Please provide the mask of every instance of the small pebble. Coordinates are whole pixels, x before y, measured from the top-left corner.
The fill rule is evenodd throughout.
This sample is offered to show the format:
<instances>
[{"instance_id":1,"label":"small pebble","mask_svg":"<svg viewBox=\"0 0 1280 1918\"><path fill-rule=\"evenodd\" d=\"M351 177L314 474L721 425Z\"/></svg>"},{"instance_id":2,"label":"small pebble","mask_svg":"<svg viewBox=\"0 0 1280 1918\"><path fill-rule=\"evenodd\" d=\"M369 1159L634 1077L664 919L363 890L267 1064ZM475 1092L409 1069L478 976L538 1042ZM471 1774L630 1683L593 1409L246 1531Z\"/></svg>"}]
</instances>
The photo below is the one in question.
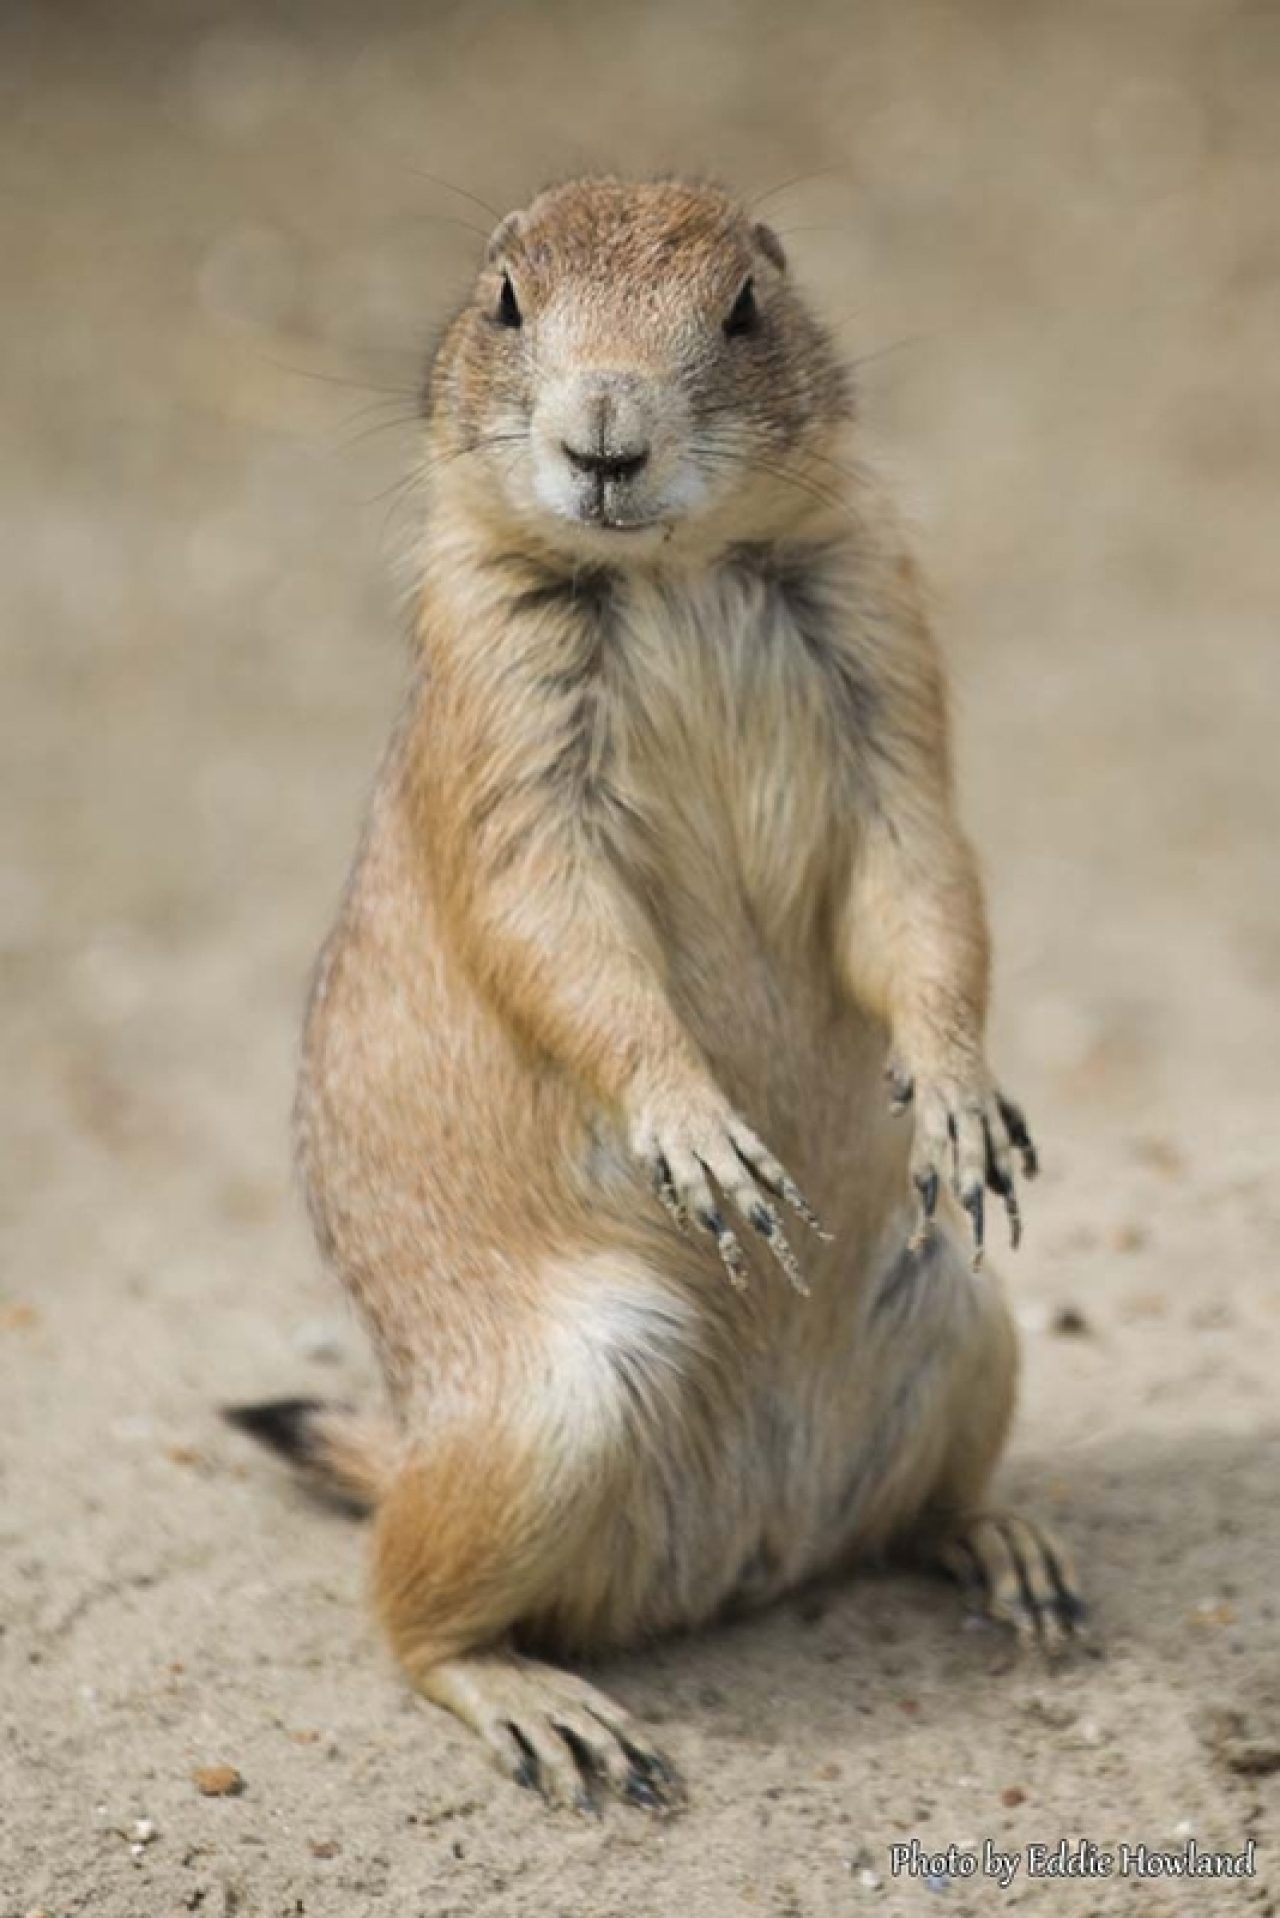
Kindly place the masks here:
<instances>
[{"instance_id":1,"label":"small pebble","mask_svg":"<svg viewBox=\"0 0 1280 1918\"><path fill-rule=\"evenodd\" d=\"M1228 1768L1241 1776L1252 1777L1272 1776L1280 1770L1280 1739L1264 1738L1242 1739L1226 1744L1221 1755Z\"/></svg>"},{"instance_id":2,"label":"small pebble","mask_svg":"<svg viewBox=\"0 0 1280 1918\"><path fill-rule=\"evenodd\" d=\"M1142 1164L1171 1178L1177 1177L1185 1171L1186 1163L1184 1155L1177 1145L1166 1137L1153 1136L1138 1139L1133 1142L1133 1156Z\"/></svg>"},{"instance_id":3,"label":"small pebble","mask_svg":"<svg viewBox=\"0 0 1280 1918\"><path fill-rule=\"evenodd\" d=\"M1025 1709L1029 1715L1056 1729L1067 1729L1076 1722L1077 1712L1072 1705L1041 1693L1035 1693L1026 1704Z\"/></svg>"},{"instance_id":4,"label":"small pebble","mask_svg":"<svg viewBox=\"0 0 1280 1918\"><path fill-rule=\"evenodd\" d=\"M858 1881L862 1888L869 1891L878 1891L882 1886L882 1878L873 1870L865 1866L858 1872Z\"/></svg>"},{"instance_id":5,"label":"small pebble","mask_svg":"<svg viewBox=\"0 0 1280 1918\"><path fill-rule=\"evenodd\" d=\"M129 1834L131 1840L135 1845L146 1846L153 1842L157 1835L157 1828L154 1822L148 1818L139 1818L132 1823Z\"/></svg>"},{"instance_id":6,"label":"small pebble","mask_svg":"<svg viewBox=\"0 0 1280 1918\"><path fill-rule=\"evenodd\" d=\"M1242 1776L1262 1777L1280 1772L1280 1731L1267 1726L1251 1726L1242 1711L1232 1708L1215 1708L1206 1714L1200 1726L1200 1734L1218 1759L1232 1771Z\"/></svg>"},{"instance_id":7,"label":"small pebble","mask_svg":"<svg viewBox=\"0 0 1280 1918\"><path fill-rule=\"evenodd\" d=\"M193 1781L202 1795L218 1797L239 1795L244 1790L245 1782L239 1771L226 1763L197 1768L192 1774Z\"/></svg>"},{"instance_id":8,"label":"small pebble","mask_svg":"<svg viewBox=\"0 0 1280 1918\"><path fill-rule=\"evenodd\" d=\"M1001 1793L1001 1804L1007 1808L1014 1808L1025 1802L1027 1795L1024 1789L1015 1785L1004 1789Z\"/></svg>"},{"instance_id":9,"label":"small pebble","mask_svg":"<svg viewBox=\"0 0 1280 1918\"><path fill-rule=\"evenodd\" d=\"M1165 1296L1156 1292L1148 1291L1132 1295L1125 1303L1123 1307L1124 1316L1131 1320L1164 1317L1168 1312L1168 1302Z\"/></svg>"},{"instance_id":10,"label":"small pebble","mask_svg":"<svg viewBox=\"0 0 1280 1918\"><path fill-rule=\"evenodd\" d=\"M341 1848L335 1840L331 1839L311 1840L309 1847L312 1855L316 1858L326 1860L335 1858L339 1855Z\"/></svg>"},{"instance_id":11,"label":"small pebble","mask_svg":"<svg viewBox=\"0 0 1280 1918\"><path fill-rule=\"evenodd\" d=\"M1066 1305L1057 1309L1053 1315L1050 1328L1057 1336L1083 1336L1088 1334L1091 1328L1083 1312L1075 1305Z\"/></svg>"},{"instance_id":12,"label":"small pebble","mask_svg":"<svg viewBox=\"0 0 1280 1918\"><path fill-rule=\"evenodd\" d=\"M924 1881L926 1889L933 1893L944 1893L949 1889L950 1880L947 1875L930 1872L926 1876Z\"/></svg>"},{"instance_id":13,"label":"small pebble","mask_svg":"<svg viewBox=\"0 0 1280 1918\"><path fill-rule=\"evenodd\" d=\"M1190 1616L1190 1622L1198 1626L1220 1626L1229 1625L1235 1622L1235 1613L1232 1607L1226 1600L1208 1598L1199 1602Z\"/></svg>"}]
</instances>

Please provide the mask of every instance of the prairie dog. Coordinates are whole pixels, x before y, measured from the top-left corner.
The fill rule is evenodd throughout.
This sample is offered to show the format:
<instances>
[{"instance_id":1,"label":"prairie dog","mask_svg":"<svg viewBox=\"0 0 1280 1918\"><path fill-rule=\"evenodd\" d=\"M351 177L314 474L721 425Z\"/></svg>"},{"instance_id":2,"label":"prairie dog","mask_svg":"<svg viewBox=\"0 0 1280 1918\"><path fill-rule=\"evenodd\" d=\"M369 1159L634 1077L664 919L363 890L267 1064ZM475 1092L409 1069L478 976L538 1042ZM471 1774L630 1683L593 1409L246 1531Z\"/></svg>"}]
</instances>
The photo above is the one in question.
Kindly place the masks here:
<instances>
[{"instance_id":1,"label":"prairie dog","mask_svg":"<svg viewBox=\"0 0 1280 1918\"><path fill-rule=\"evenodd\" d=\"M1070 1566L1043 1530L982 1506L1015 1399L1016 1339L997 1280L979 1264L991 1194L1018 1231L1017 1173L1035 1171L1030 1135L984 1059L989 943L978 872L955 814L942 673L902 531L860 455L850 378L793 284L779 239L724 193L697 184L588 179L550 189L494 232L471 298L445 333L428 381L417 665L339 918L322 954L308 1016L297 1115L300 1160L319 1240L375 1338L391 1398L386 1424L301 1401L240 1410L239 1423L375 1508L374 1597L392 1645L415 1687L471 1724L511 1775L559 1802L584 1802L604 1786L658 1809L680 1802L677 1771L632 1718L586 1682L529 1653L593 1653L764 1603L826 1569L906 1549L969 1580L1019 1633L1058 1642L1081 1616Z\"/></svg>"}]
</instances>

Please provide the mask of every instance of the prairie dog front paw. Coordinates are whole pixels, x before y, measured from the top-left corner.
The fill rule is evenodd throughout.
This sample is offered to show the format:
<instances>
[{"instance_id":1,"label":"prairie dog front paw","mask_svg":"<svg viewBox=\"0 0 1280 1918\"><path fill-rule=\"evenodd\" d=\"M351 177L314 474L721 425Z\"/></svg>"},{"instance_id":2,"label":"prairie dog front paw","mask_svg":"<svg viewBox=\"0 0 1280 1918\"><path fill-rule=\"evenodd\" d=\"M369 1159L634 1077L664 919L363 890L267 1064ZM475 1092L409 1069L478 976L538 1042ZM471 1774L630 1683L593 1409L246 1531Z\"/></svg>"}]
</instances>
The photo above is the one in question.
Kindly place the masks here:
<instances>
[{"instance_id":1,"label":"prairie dog front paw","mask_svg":"<svg viewBox=\"0 0 1280 1918\"><path fill-rule=\"evenodd\" d=\"M928 1240L941 1188L949 1185L969 1216L973 1236L975 1269L981 1262L985 1245L985 1191L991 1191L1004 1203L1013 1247L1020 1243L1022 1224L1016 1185L1015 1154L1020 1157L1022 1177L1032 1180L1039 1169L1037 1152L1021 1109L1003 1095L980 1060L934 1072L912 1071L896 1058L887 1069L893 1107L900 1112L913 1105L915 1128L910 1172L918 1198L918 1220L912 1243L917 1248Z\"/></svg>"},{"instance_id":2,"label":"prairie dog front paw","mask_svg":"<svg viewBox=\"0 0 1280 1918\"><path fill-rule=\"evenodd\" d=\"M825 1237L818 1216L787 1171L713 1085L647 1097L639 1102L630 1120L630 1146L647 1173L657 1198L685 1232L698 1228L713 1237L731 1283L739 1290L747 1284L746 1262L739 1239L727 1222L716 1198L716 1187L766 1244L795 1290L805 1296L810 1290L786 1235L775 1199L781 1199L816 1232Z\"/></svg>"}]
</instances>

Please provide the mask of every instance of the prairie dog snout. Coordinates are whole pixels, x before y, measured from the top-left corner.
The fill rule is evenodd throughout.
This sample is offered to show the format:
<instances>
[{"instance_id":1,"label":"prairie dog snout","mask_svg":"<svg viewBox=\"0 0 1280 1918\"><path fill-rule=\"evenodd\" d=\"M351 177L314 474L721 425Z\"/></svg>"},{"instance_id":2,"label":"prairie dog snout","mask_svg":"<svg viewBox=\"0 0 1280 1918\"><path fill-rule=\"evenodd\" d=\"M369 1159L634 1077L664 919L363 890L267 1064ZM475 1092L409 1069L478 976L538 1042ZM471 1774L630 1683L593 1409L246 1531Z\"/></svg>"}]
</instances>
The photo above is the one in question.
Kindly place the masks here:
<instances>
[{"instance_id":1,"label":"prairie dog snout","mask_svg":"<svg viewBox=\"0 0 1280 1918\"><path fill-rule=\"evenodd\" d=\"M537 497L550 513L563 519L600 523L617 529L638 528L687 511L695 505L701 489L689 456L690 415L678 387L658 376L641 371L599 367L571 368L541 378L531 412L531 436Z\"/></svg>"}]
</instances>

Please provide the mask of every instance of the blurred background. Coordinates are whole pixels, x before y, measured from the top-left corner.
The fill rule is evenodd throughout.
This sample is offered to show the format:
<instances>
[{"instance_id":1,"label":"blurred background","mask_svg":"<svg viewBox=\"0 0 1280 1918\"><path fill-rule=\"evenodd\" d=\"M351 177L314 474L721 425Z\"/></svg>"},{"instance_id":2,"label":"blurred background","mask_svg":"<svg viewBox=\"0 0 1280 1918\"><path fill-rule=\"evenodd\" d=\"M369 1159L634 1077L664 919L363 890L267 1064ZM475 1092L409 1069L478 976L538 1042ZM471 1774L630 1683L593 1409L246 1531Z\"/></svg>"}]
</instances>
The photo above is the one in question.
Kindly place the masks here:
<instances>
[{"instance_id":1,"label":"blurred background","mask_svg":"<svg viewBox=\"0 0 1280 1918\"><path fill-rule=\"evenodd\" d=\"M899 1889L865 1883L904 1828L1017 1841L1020 1793L1055 1832L1127 1811L1153 1844L1187 1824L1237 1845L1276 1816L1276 1285L1280 715L1280 7L1251 1L669 0L604 7L574 0L6 3L0 13L0 887L5 1108L0 1166L0 1657L12 1694L3 1796L32 1792L0 1843L0 1909L143 1911L355 1912L387 1890L464 1910L639 1910L671 1881L711 1911L824 1912ZM551 1838L524 1801L512 1809L462 1735L402 1700L359 1613L360 1540L316 1516L213 1428L207 1408L227 1396L368 1389L359 1343L318 1274L289 1184L287 1122L299 1010L403 676L415 400L433 330L464 290L498 212L566 172L708 172L757 200L860 373L866 433L916 522L953 676L965 811L986 859L998 945L996 1061L1037 1117L1049 1161L1015 1279L1029 1379L1011 1483L1058 1504L1110 1618L1111 1665L1064 1680L1052 1715L1027 1677L993 1698L944 1594L852 1593L796 1649L793 1620L659 1654L630 1676L636 1708L677 1719L676 1754L710 1773L703 1823L656 1855L620 1829ZM193 1798L189 1765L226 1757L257 1786L234 1809ZM867 1661L840 1717L820 1636ZM1065 1890L1054 1910L1133 1909L1120 1889ZM934 1686L933 1723L896 1709ZM124 1842L141 1816L162 1819L160 1839ZM781 1793L767 1841L754 1807Z\"/></svg>"}]
</instances>

